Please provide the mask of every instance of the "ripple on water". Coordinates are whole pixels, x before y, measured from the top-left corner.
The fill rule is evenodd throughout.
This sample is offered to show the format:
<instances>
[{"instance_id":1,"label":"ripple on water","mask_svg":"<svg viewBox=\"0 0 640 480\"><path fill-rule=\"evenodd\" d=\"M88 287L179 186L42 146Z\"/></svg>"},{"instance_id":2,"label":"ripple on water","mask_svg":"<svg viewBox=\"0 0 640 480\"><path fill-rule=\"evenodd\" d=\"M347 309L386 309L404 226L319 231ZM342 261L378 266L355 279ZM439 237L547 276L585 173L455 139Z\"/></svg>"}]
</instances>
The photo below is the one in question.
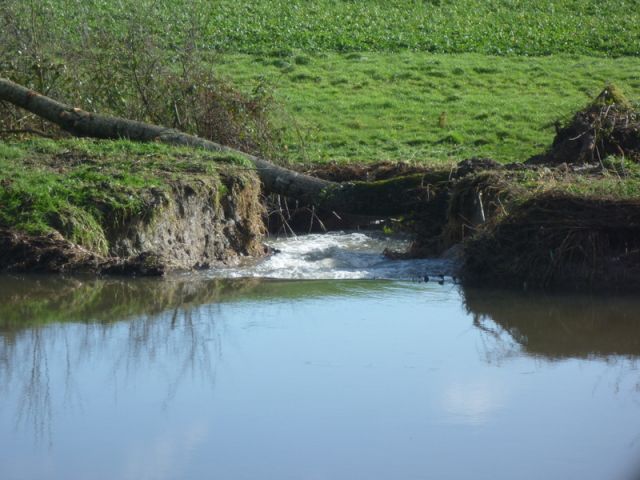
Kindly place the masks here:
<instances>
[{"instance_id":1,"label":"ripple on water","mask_svg":"<svg viewBox=\"0 0 640 480\"><path fill-rule=\"evenodd\" d=\"M312 234L286 238L270 238L266 242L276 253L257 262L248 263L238 266L221 268L209 271L211 276L231 278L248 277L256 277L286 279L367 279L422 280L426 276L452 275L454 264L450 260L432 259L393 260L385 257L382 253L385 249L404 250L409 247L409 241L405 238L386 235L380 232L331 232L323 234Z\"/></svg>"}]
</instances>

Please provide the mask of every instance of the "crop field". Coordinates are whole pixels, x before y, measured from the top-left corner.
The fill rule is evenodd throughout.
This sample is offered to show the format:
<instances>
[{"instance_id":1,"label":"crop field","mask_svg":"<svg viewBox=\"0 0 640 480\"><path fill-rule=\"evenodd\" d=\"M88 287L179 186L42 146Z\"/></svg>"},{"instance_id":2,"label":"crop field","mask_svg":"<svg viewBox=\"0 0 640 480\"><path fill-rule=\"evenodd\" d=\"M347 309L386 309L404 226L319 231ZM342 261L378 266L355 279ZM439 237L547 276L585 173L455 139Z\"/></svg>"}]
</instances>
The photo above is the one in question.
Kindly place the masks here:
<instances>
[{"instance_id":1,"label":"crop field","mask_svg":"<svg viewBox=\"0 0 640 480\"><path fill-rule=\"evenodd\" d=\"M19 55L32 55L39 63L44 55L57 74L82 76L84 67L96 64L93 60L67 68L59 58L72 51L76 57L100 49L100 62L115 62L102 68L102 72L118 72L151 62L178 65L185 53L198 55L207 68L249 93L265 87L273 92L284 140L279 159L292 162L403 160L413 161L454 160L476 156L491 157L501 161L521 161L549 146L557 125L595 96L608 83L616 83L632 100L640 97L640 1L542 0L533 3L519 0L435 0L355 1L351 0L287 1L130 0L79 2L75 0L44 0L36 3L8 0L13 19L25 19L22 31L38 33L24 36L42 47L20 49ZM126 103L126 90L104 86L102 94ZM123 63L123 52L141 56ZM150 51L158 58L144 60ZM99 79L106 85L112 74Z\"/></svg>"},{"instance_id":2,"label":"crop field","mask_svg":"<svg viewBox=\"0 0 640 480\"><path fill-rule=\"evenodd\" d=\"M640 56L640 2L636 0L469 0L299 0L259 0L255 1L211 0L95 0L88 2L73 0L42 0L38 2L20 2L23 9L36 8L45 13L49 27L65 35L87 35L80 26L95 30L106 29L115 37L128 35L129 26L126 19L145 19L151 29L164 36L168 45L179 43L198 30L196 41L203 47L228 52L257 53L298 50L319 52L380 51L422 51L436 53L479 53L493 55L513 54L535 56L563 53L605 56Z\"/></svg>"},{"instance_id":3,"label":"crop field","mask_svg":"<svg viewBox=\"0 0 640 480\"><path fill-rule=\"evenodd\" d=\"M640 38L638 34L638 20L640 5L637 1L538 0L533 2L518 0L413 0L395 1L373 0L366 1L328 0L309 2L299 1L220 2L215 10L216 20L210 33L216 47L247 52L294 48L317 51L381 51L411 50L444 53L474 52L495 55L509 54L544 55L555 53L588 53L610 55L636 55L640 53Z\"/></svg>"}]
</instances>

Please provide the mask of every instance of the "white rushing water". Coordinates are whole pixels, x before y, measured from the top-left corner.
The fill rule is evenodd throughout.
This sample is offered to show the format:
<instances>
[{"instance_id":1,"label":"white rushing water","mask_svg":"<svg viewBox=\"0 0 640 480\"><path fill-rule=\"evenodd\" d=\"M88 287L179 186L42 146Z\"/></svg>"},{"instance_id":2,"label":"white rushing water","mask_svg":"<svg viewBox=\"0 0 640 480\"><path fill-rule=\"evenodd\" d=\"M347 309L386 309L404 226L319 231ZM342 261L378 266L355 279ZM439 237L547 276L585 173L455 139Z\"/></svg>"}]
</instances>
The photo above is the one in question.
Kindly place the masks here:
<instances>
[{"instance_id":1,"label":"white rushing water","mask_svg":"<svg viewBox=\"0 0 640 480\"><path fill-rule=\"evenodd\" d=\"M384 234L380 232L331 232L323 234L314 234L285 238L270 238L266 243L276 252L265 259L237 266L211 270L210 275L214 277L226 278L255 277L286 279L371 279L424 280L426 276L441 279L443 275L450 276L454 266L450 260L441 259L393 260L385 257L382 252L387 248L400 251L406 250L410 244L408 240Z\"/></svg>"}]
</instances>

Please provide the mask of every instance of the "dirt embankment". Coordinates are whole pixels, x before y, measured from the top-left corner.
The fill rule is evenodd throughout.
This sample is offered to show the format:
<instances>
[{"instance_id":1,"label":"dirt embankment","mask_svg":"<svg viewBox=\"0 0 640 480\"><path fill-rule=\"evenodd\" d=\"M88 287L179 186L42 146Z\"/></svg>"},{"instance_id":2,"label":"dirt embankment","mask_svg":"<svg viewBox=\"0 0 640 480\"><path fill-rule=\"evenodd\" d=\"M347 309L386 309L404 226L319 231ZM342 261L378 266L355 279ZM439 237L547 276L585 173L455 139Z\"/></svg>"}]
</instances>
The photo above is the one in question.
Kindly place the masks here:
<instances>
[{"instance_id":1,"label":"dirt embankment","mask_svg":"<svg viewBox=\"0 0 640 480\"><path fill-rule=\"evenodd\" d=\"M82 272L128 275L161 275L170 270L208 268L219 262L231 262L242 256L257 256L263 254L261 207L257 182L240 181L233 177L226 177L220 185L204 183L199 179L174 184L170 190L160 195L144 216L135 216L122 223L106 215L103 226L108 245L106 253L97 252L69 240L57 231L44 235L30 235L5 228L0 230L0 270L61 273Z\"/></svg>"},{"instance_id":2,"label":"dirt embankment","mask_svg":"<svg viewBox=\"0 0 640 480\"><path fill-rule=\"evenodd\" d=\"M25 147L24 158L6 159L0 174L3 190L0 194L0 271L57 272L88 272L101 274L160 275L168 271L207 268L221 262L230 263L243 256L258 256L265 253L262 241L264 232L260 185L254 173L240 165L215 163L215 159L194 157L185 152L136 150L137 146L72 143L70 149L60 154L42 153L43 145L37 144L38 148ZM92 148L125 149L123 154L86 152ZM55 144L55 149L65 149L68 145Z\"/></svg>"}]
</instances>

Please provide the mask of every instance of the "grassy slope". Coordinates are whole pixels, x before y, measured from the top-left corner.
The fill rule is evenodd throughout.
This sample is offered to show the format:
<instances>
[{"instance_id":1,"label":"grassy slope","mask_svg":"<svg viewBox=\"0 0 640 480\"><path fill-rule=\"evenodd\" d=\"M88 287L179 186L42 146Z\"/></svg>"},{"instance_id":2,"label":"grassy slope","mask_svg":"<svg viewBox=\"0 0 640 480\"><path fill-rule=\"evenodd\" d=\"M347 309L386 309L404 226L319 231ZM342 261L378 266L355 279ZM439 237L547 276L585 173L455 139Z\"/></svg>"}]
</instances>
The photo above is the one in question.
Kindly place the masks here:
<instances>
[{"instance_id":1,"label":"grassy slope","mask_svg":"<svg viewBox=\"0 0 640 480\"><path fill-rule=\"evenodd\" d=\"M606 82L617 82L632 98L640 96L640 68L634 58L602 58L640 55L640 3L636 1L550 1L527 2L515 0L395 1L356 2L333 0L313 2L268 0L255 2L221 1L212 10L216 22L209 28L209 43L225 53L217 69L249 87L263 77L275 85L279 98L298 128L290 132L288 158L293 161L437 160L487 156L503 161L523 160L547 147L554 135L553 121L564 119L596 95ZM345 55L330 52L353 52Z\"/></svg>"},{"instance_id":2,"label":"grassy slope","mask_svg":"<svg viewBox=\"0 0 640 480\"><path fill-rule=\"evenodd\" d=\"M219 53L214 68L250 89L265 77L274 87L284 109L285 122L297 126L288 132L288 151L282 155L292 161L436 160L488 156L504 161L522 160L548 146L554 133L553 122L567 117L594 96L608 82L617 82L631 98L640 97L640 0L387 0L350 1L346 0L269 0L245 1L223 0L95 0L88 8L73 0L41 0L35 8L46 22L47 36L64 46L79 47L93 35L126 44L130 35L155 35L170 58L186 47ZM27 19L32 4L23 2L23 17Z\"/></svg>"},{"instance_id":3,"label":"grassy slope","mask_svg":"<svg viewBox=\"0 0 640 480\"><path fill-rule=\"evenodd\" d=\"M632 98L640 97L640 65L634 57L614 59L573 56L524 57L520 56L495 57L476 54L441 55L416 52L343 54L294 54L284 57L230 54L221 55L218 70L248 88L262 78L277 86L276 94L297 127L289 135L289 159L295 161L442 160L486 156L503 161L520 161L545 149L554 137L554 121L566 119L596 96L607 82L615 82Z\"/></svg>"},{"instance_id":4,"label":"grassy slope","mask_svg":"<svg viewBox=\"0 0 640 480\"><path fill-rule=\"evenodd\" d=\"M250 168L242 158L180 148L173 148L157 144L141 144L123 141L95 141L78 139L55 141L37 139L25 142L0 143L0 227L10 227L30 233L49 233L54 227L71 240L98 251L104 251L106 244L101 226L104 217L123 219L144 214L148 203L167 189L171 182L186 178L193 179L201 176L209 182L217 178L218 173L235 168Z\"/></svg>"}]
</instances>

